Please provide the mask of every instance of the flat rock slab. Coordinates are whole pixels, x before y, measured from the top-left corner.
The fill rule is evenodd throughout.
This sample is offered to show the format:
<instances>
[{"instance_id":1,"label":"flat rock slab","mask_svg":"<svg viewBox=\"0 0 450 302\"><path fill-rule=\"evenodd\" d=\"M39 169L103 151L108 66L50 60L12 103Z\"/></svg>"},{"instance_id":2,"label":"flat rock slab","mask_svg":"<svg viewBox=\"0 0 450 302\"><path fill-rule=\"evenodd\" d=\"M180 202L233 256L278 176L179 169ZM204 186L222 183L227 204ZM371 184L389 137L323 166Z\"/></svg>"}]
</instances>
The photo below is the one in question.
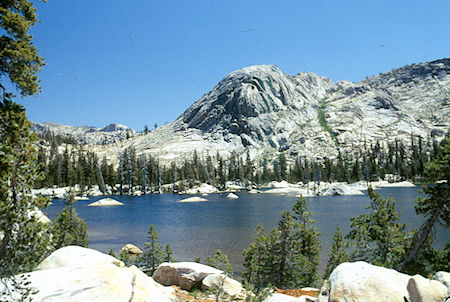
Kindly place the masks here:
<instances>
[{"instance_id":1,"label":"flat rock slab","mask_svg":"<svg viewBox=\"0 0 450 302\"><path fill-rule=\"evenodd\" d=\"M89 204L88 206L119 206L124 204L120 202L111 198L105 198Z\"/></svg>"},{"instance_id":2,"label":"flat rock slab","mask_svg":"<svg viewBox=\"0 0 450 302\"><path fill-rule=\"evenodd\" d=\"M114 301L123 302L151 301L156 302L177 302L173 288L165 287L159 284L135 267L124 267L120 265L120 261L113 257L88 248L69 246L56 251L52 254L39 265L39 270L27 273L31 288L37 289L38 293L32 296L33 301L61 302L62 301L83 302L87 301L106 302ZM12 296L12 301L20 300L21 296L16 293ZM3 284L0 284L0 292L2 289Z\"/></svg>"},{"instance_id":3,"label":"flat rock slab","mask_svg":"<svg viewBox=\"0 0 450 302\"><path fill-rule=\"evenodd\" d=\"M203 202L208 200L206 199L201 197L195 196L193 197L191 197L180 200L180 202Z\"/></svg>"}]
</instances>

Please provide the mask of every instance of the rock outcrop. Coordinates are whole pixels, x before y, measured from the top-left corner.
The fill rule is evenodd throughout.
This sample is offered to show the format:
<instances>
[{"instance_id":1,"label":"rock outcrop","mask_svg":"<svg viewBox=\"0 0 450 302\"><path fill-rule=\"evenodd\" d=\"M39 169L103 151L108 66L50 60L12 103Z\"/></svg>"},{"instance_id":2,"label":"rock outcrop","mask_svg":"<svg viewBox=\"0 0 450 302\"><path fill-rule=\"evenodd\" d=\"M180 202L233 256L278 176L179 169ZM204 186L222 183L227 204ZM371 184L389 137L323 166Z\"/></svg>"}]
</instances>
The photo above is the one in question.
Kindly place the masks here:
<instances>
[{"instance_id":1,"label":"rock outcrop","mask_svg":"<svg viewBox=\"0 0 450 302\"><path fill-rule=\"evenodd\" d=\"M347 301L362 302L377 302L381 301L404 302L404 297L408 297L407 285L411 276L400 273L394 270L376 266L361 261L352 263L343 263L336 267L331 274L329 278L330 288L329 301L334 302L343 302Z\"/></svg>"},{"instance_id":2,"label":"rock outcrop","mask_svg":"<svg viewBox=\"0 0 450 302\"><path fill-rule=\"evenodd\" d=\"M428 279L420 275L416 275L409 279L408 283L407 288L409 295L409 300L412 302L441 302L445 299L447 292L447 287L441 283L437 281Z\"/></svg>"},{"instance_id":3,"label":"rock outcrop","mask_svg":"<svg viewBox=\"0 0 450 302\"><path fill-rule=\"evenodd\" d=\"M134 146L138 154L156 154L162 162L170 162L186 156L191 156L195 149L199 155L217 153L228 155L233 151L238 155L245 155L247 150L253 158L275 158L282 151L290 158L301 156L308 158L335 158L338 153L338 146L341 151L353 152L378 141L391 142L398 139L408 146L412 136L421 136L424 140L431 137L441 140L450 127L450 58L402 67L357 83L345 81L334 83L327 78L304 72L292 76L284 74L274 65L251 66L233 72L224 78L210 91L197 101L173 122L145 135L139 135L115 145L93 147L101 159L105 155L111 162L117 162L117 155L127 147Z\"/></svg>"},{"instance_id":4,"label":"rock outcrop","mask_svg":"<svg viewBox=\"0 0 450 302\"><path fill-rule=\"evenodd\" d=\"M72 301L76 302L95 301L125 301L142 301L165 302L176 301L173 289L162 286L135 267L125 268L120 261L113 257L94 250L75 246L68 246L54 252L38 266L37 270L29 273L27 278L30 283L30 287L38 290L37 294L33 295L33 301ZM20 297L11 297L15 299Z\"/></svg>"},{"instance_id":5,"label":"rock outcrop","mask_svg":"<svg viewBox=\"0 0 450 302\"><path fill-rule=\"evenodd\" d=\"M166 262L161 264L153 274L153 279L163 285L169 286L170 285L176 285L185 290L189 290L196 284L200 282L209 275L216 274L222 274L223 272L217 269L199 263L191 262L186 262L168 263Z\"/></svg>"},{"instance_id":6,"label":"rock outcrop","mask_svg":"<svg viewBox=\"0 0 450 302\"><path fill-rule=\"evenodd\" d=\"M319 297L319 301L341 302L350 301L358 302L385 301L402 302L406 301L413 302L443 302L448 296L448 289L447 285L449 273L445 272L438 272L435 276L435 280L427 279L420 275L410 276L406 274L400 273L394 270L369 264L365 262L360 261L352 263L342 263L333 270L327 283L322 289Z\"/></svg>"},{"instance_id":7,"label":"rock outcrop","mask_svg":"<svg viewBox=\"0 0 450 302\"><path fill-rule=\"evenodd\" d=\"M91 207L98 206L120 206L124 204L114 199L110 198L104 198L92 203L91 203L87 205Z\"/></svg>"},{"instance_id":8,"label":"rock outcrop","mask_svg":"<svg viewBox=\"0 0 450 302\"><path fill-rule=\"evenodd\" d=\"M121 124L111 124L101 128L89 126L70 126L49 122L43 123L32 123L31 130L36 133L44 135L46 134L55 135L59 135L65 137L69 137L80 143L91 145L109 144L119 142L135 135L135 131L133 129Z\"/></svg>"}]
</instances>

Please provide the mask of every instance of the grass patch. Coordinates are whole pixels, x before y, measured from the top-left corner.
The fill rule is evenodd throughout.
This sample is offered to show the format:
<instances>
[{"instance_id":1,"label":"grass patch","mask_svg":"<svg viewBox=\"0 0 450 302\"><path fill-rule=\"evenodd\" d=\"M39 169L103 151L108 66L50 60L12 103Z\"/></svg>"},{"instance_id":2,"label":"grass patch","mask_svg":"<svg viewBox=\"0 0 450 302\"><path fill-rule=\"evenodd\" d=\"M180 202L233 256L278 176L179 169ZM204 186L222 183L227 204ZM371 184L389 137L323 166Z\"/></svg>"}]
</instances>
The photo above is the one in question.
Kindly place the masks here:
<instances>
[{"instance_id":1,"label":"grass patch","mask_svg":"<svg viewBox=\"0 0 450 302\"><path fill-rule=\"evenodd\" d=\"M326 120L324 110L325 109L327 105L326 101L328 98L329 97L325 97L319 102L318 115L319 122L322 128L329 133L336 147L339 147L340 145L336 137L329 126Z\"/></svg>"}]
</instances>

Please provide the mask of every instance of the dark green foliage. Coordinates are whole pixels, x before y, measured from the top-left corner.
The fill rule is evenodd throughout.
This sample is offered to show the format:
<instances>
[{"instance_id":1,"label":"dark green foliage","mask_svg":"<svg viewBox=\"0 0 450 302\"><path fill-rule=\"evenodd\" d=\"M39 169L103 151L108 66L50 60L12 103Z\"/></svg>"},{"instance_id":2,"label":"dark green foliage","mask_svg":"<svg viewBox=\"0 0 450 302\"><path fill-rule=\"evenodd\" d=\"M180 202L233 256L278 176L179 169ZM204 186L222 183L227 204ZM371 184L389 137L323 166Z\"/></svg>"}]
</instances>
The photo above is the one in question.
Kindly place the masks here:
<instances>
[{"instance_id":1,"label":"dark green foliage","mask_svg":"<svg viewBox=\"0 0 450 302\"><path fill-rule=\"evenodd\" d=\"M349 241L352 252L350 256L350 261L355 261L362 260L380 266L391 268L396 267L401 261L404 254L407 243L407 235L405 232L405 224L399 224L400 213L396 211L395 207L396 201L390 197L386 200L381 197L381 195L375 192L369 187L368 194L371 202L367 209L369 209L369 213L359 215L361 216L351 218L351 228L349 233L346 237Z\"/></svg>"},{"instance_id":2,"label":"dark green foliage","mask_svg":"<svg viewBox=\"0 0 450 302\"><path fill-rule=\"evenodd\" d=\"M173 257L173 252L170 244L166 244L164 254L164 262L175 262L175 259Z\"/></svg>"},{"instance_id":3,"label":"dark green foliage","mask_svg":"<svg viewBox=\"0 0 450 302\"><path fill-rule=\"evenodd\" d=\"M333 270L340 264L344 262L349 261L349 257L347 252L345 248L345 243L344 238L338 225L333 236L333 242L329 257L323 278L323 279L327 279Z\"/></svg>"},{"instance_id":4,"label":"dark green foliage","mask_svg":"<svg viewBox=\"0 0 450 302\"><path fill-rule=\"evenodd\" d=\"M140 265L143 271L150 276L152 275L157 268L164 260L164 253L162 249L161 245L158 241L158 233L153 225L151 225L148 233L148 237L149 241L145 243L145 248L144 252L142 256Z\"/></svg>"},{"instance_id":5,"label":"dark green foliage","mask_svg":"<svg viewBox=\"0 0 450 302\"><path fill-rule=\"evenodd\" d=\"M404 261L400 264L399 269L409 271L413 268L419 266L424 262L420 260L421 256L421 252L428 254L428 258L438 258L439 251L433 251L437 256L432 256L433 252L430 246L432 241L431 235L434 227L438 222L448 228L450 224L450 133L446 137L442 142L436 155L436 158L425 166L425 173L430 179L437 180L442 180L438 184L423 186L423 191L428 197L417 197L415 208L417 214L425 216L427 219L420 229L419 233L413 243L406 256ZM439 264L436 263L435 269L439 269ZM444 253L449 253L449 251L444 251ZM422 266L421 271L425 270Z\"/></svg>"},{"instance_id":6,"label":"dark green foliage","mask_svg":"<svg viewBox=\"0 0 450 302\"><path fill-rule=\"evenodd\" d=\"M207 257L206 262L207 265L218 269L223 271L227 276L232 277L233 277L233 270L232 266L229 261L228 256L219 249L218 249L213 257Z\"/></svg>"},{"instance_id":7,"label":"dark green foliage","mask_svg":"<svg viewBox=\"0 0 450 302\"><path fill-rule=\"evenodd\" d=\"M314 221L311 217L311 212L307 211L305 198L300 197L294 205L293 212L282 212L278 227L272 230L270 234L266 235L262 226L258 226L256 230L256 235L249 248L243 251L244 261L244 268L243 277L258 289L271 285L283 288L294 288L318 285L318 278L317 274L318 264L318 256L320 249L320 242L318 238L319 234L313 225Z\"/></svg>"},{"instance_id":8,"label":"dark green foliage","mask_svg":"<svg viewBox=\"0 0 450 302\"><path fill-rule=\"evenodd\" d=\"M36 210L47 206L48 200L41 198L31 197L31 189L35 181L39 180L43 176L38 174L37 153L33 144L36 138L30 131L30 124L27 118L23 107L5 99L0 104L0 226L1 239L0 246L0 278L6 278L17 285L16 290L25 295L30 292L23 287L26 285L25 281L13 276L17 274L30 271L51 252L51 241L47 227L38 221ZM0 297L6 293L2 292Z\"/></svg>"},{"instance_id":9,"label":"dark green foliage","mask_svg":"<svg viewBox=\"0 0 450 302\"><path fill-rule=\"evenodd\" d=\"M55 219L53 223L51 228L54 239L55 248L58 249L65 246L72 245L76 245L84 247L88 247L88 243L89 243L87 231L87 226L84 220L77 215L74 205L76 202L74 193L70 192L65 202L65 206L63 210Z\"/></svg>"},{"instance_id":10,"label":"dark green foliage","mask_svg":"<svg viewBox=\"0 0 450 302\"><path fill-rule=\"evenodd\" d=\"M35 94L39 91L38 80L36 74L44 64L44 60L38 54L38 50L32 45L32 37L28 32L33 25L37 22L36 10L31 2L27 0L16 0L12 1L0 1L0 26L2 30L0 38L0 76L7 76L22 96L27 96Z\"/></svg>"}]
</instances>

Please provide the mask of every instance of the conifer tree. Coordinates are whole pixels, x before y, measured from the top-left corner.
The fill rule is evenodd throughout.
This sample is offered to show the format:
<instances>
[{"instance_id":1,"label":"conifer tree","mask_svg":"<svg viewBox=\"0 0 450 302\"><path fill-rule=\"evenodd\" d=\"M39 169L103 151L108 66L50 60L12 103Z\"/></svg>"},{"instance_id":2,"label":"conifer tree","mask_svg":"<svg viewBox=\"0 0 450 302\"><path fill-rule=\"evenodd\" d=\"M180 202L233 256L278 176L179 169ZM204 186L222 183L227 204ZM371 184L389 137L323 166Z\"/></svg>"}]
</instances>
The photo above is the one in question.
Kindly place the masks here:
<instances>
[{"instance_id":1,"label":"conifer tree","mask_svg":"<svg viewBox=\"0 0 450 302\"><path fill-rule=\"evenodd\" d=\"M327 279L333 270L340 264L349 260L348 254L345 248L345 243L344 238L340 229L339 226L337 226L333 236L333 242L329 257L323 278L323 279Z\"/></svg>"},{"instance_id":2,"label":"conifer tree","mask_svg":"<svg viewBox=\"0 0 450 302\"><path fill-rule=\"evenodd\" d=\"M218 249L213 257L209 257L209 255L206 259L206 264L213 267L223 271L228 277L233 277L233 270L232 266L229 261L228 256L219 249Z\"/></svg>"},{"instance_id":3,"label":"conifer tree","mask_svg":"<svg viewBox=\"0 0 450 302\"><path fill-rule=\"evenodd\" d=\"M399 264L404 254L407 238L405 231L405 224L399 223L400 213L396 211L395 207L396 201L390 197L386 200L381 197L381 195L375 192L369 186L368 193L371 202L367 208L371 211L366 214L361 214L360 216L351 218L351 228L349 233L346 237L349 241L352 251L350 256L350 260L355 261L361 260L369 262L375 265L393 268Z\"/></svg>"},{"instance_id":4,"label":"conifer tree","mask_svg":"<svg viewBox=\"0 0 450 302\"><path fill-rule=\"evenodd\" d=\"M12 94L5 91L5 87L0 84L0 157L0 231L1 235L0 252L0 279L5 286L0 291L0 300L8 300L12 291L19 293L24 301L32 291L21 277L14 275L32 270L51 250L49 233L46 226L39 222L36 214L38 209L47 206L48 201L30 196L30 190L36 181L42 180L42 175L38 174L37 159L37 152L33 145L37 137L30 132L30 123L27 119L24 108L12 101ZM3 82L6 77L15 87L17 92L24 96L29 96L39 92L39 84L36 74L45 63L32 43L32 37L29 32L30 28L37 22L36 10L29 0L0 1L0 78Z\"/></svg>"},{"instance_id":5,"label":"conifer tree","mask_svg":"<svg viewBox=\"0 0 450 302\"><path fill-rule=\"evenodd\" d=\"M32 270L37 264L51 252L51 241L47 227L38 221L37 210L48 205L48 200L31 196L31 189L35 181L42 180L43 175L38 173L37 152L33 144L36 137L30 131L30 123L27 119L23 107L5 99L0 105L0 225L1 240L0 245L0 279L11 281L18 291L26 296L29 291L25 287L20 277L16 278L14 275ZM12 288L4 287L7 292ZM0 291L0 297L5 293Z\"/></svg>"},{"instance_id":6,"label":"conifer tree","mask_svg":"<svg viewBox=\"0 0 450 302\"><path fill-rule=\"evenodd\" d=\"M54 239L55 248L58 249L65 246L72 245L76 245L84 247L88 247L88 243L89 243L87 231L87 226L85 222L82 218L77 215L74 205L76 202L74 192L70 191L65 202L65 206L63 210L55 219L52 225L52 232Z\"/></svg>"},{"instance_id":7,"label":"conifer tree","mask_svg":"<svg viewBox=\"0 0 450 302\"><path fill-rule=\"evenodd\" d=\"M441 143L435 159L425 166L425 171L429 178L435 181L441 180L439 183L423 187L423 192L429 196L425 197L418 197L416 201L416 213L428 217L422 226L419 233L418 239L414 242L413 247L409 250L405 259L400 265L398 269L402 270L408 265L413 265L422 247L430 240L432 230L436 223L440 223L448 229L450 224L450 134L448 134Z\"/></svg>"},{"instance_id":8,"label":"conifer tree","mask_svg":"<svg viewBox=\"0 0 450 302\"><path fill-rule=\"evenodd\" d=\"M164 257L164 262L175 262L175 259L173 257L173 252L170 244L168 244L165 246Z\"/></svg>"},{"instance_id":9,"label":"conifer tree","mask_svg":"<svg viewBox=\"0 0 450 302\"><path fill-rule=\"evenodd\" d=\"M161 245L158 241L158 233L153 225L150 225L148 236L149 241L145 243L145 249L141 259L142 263L141 264L143 271L150 276L152 276L157 267L163 262L164 258L164 254Z\"/></svg>"}]
</instances>

